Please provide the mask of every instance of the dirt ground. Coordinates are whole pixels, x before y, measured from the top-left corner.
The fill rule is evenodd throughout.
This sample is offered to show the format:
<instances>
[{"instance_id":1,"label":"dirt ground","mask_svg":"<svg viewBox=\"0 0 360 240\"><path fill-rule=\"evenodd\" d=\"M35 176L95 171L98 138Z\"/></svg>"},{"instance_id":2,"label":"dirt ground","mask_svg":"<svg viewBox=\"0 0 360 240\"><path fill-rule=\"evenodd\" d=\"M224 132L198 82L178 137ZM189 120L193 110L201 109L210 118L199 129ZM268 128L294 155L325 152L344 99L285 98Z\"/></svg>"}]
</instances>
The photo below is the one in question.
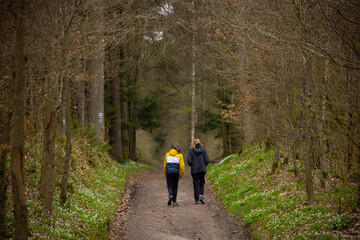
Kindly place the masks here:
<instances>
[{"instance_id":1,"label":"dirt ground","mask_svg":"<svg viewBox=\"0 0 360 240\"><path fill-rule=\"evenodd\" d=\"M226 214L220 206L215 197L209 189L209 185L206 181L204 198L206 199L206 204L194 204L192 180L190 173L190 167L186 167L185 177L180 181L177 200L178 206L167 206L167 196L166 183L162 168L161 166L156 169L135 176L130 180L124 196L124 198L117 211L113 225L110 231L110 239L151 240L170 240L193 239L212 240L239 239L251 239L249 231L245 229Z\"/></svg>"}]
</instances>

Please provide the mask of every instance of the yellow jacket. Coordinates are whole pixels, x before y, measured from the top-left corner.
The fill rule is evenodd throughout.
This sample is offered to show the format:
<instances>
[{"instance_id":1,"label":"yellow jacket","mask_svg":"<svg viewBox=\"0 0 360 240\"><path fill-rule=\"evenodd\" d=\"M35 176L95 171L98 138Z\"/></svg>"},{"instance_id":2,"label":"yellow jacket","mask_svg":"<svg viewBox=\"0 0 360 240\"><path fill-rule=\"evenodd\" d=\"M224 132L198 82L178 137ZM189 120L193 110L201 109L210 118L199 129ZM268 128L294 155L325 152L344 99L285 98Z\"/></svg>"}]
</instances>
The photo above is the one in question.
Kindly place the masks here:
<instances>
[{"instance_id":1,"label":"yellow jacket","mask_svg":"<svg viewBox=\"0 0 360 240\"><path fill-rule=\"evenodd\" d=\"M183 156L180 152L179 154L176 149L172 149L165 155L164 164L164 173L166 176L166 173L178 173L181 175L179 176L184 176L185 168L185 166Z\"/></svg>"}]
</instances>

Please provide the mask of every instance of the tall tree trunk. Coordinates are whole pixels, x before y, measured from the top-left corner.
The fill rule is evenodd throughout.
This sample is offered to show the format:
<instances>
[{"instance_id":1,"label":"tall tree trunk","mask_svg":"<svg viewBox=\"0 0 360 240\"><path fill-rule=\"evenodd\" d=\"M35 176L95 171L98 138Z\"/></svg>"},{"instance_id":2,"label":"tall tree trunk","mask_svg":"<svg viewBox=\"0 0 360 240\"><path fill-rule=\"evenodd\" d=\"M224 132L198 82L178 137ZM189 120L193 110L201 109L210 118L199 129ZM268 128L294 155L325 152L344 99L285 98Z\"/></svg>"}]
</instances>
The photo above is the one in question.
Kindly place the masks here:
<instances>
[{"instance_id":1,"label":"tall tree trunk","mask_svg":"<svg viewBox=\"0 0 360 240\"><path fill-rule=\"evenodd\" d=\"M55 56L56 47L53 42L49 43L50 63L49 76L47 79L47 94L44 117L44 136L43 155L41 169L40 194L43 201L43 214L47 215L51 214L53 199L54 201L55 181L55 147L57 106L58 102L58 80L56 72L56 67L57 63ZM59 6L58 7L59 2L55 1L51 6L51 17L52 15L50 33L51 39L55 38L57 26L57 22Z\"/></svg>"},{"instance_id":2,"label":"tall tree trunk","mask_svg":"<svg viewBox=\"0 0 360 240\"><path fill-rule=\"evenodd\" d=\"M25 88L26 84L24 47L25 43L25 28L24 24L25 4L25 0L18 0L16 8L16 13L15 24L16 28L15 37L15 74L14 97L13 120L13 127L11 133L12 146L11 153L11 171L13 187L13 198L15 222L15 232L14 239L27 239L29 234L28 225L28 215L26 198L25 193L24 176L25 154L24 148L25 130Z\"/></svg>"},{"instance_id":3,"label":"tall tree trunk","mask_svg":"<svg viewBox=\"0 0 360 240\"><path fill-rule=\"evenodd\" d=\"M360 168L358 168L358 190L357 205L359 209L360 206ZM358 159L357 157L358 162L358 166L360 166L360 146L358 146Z\"/></svg>"},{"instance_id":4,"label":"tall tree trunk","mask_svg":"<svg viewBox=\"0 0 360 240\"><path fill-rule=\"evenodd\" d=\"M129 145L130 147L129 138L130 140L129 131L129 106L128 101L124 99L126 98L121 98L121 120L122 118L121 125L122 129L121 133L122 141L121 139L122 144L123 156L124 160L130 159L129 158ZM121 87L120 85L121 92L123 96L126 95L128 99L128 95L129 93L124 89L129 89L128 83L127 82L125 78L121 78L123 79L120 79Z\"/></svg>"},{"instance_id":5,"label":"tall tree trunk","mask_svg":"<svg viewBox=\"0 0 360 240\"><path fill-rule=\"evenodd\" d=\"M131 139L130 152L129 158L134 161L137 161L136 148L136 128L134 127L132 127L132 130L131 135L132 133Z\"/></svg>"},{"instance_id":6,"label":"tall tree trunk","mask_svg":"<svg viewBox=\"0 0 360 240\"><path fill-rule=\"evenodd\" d=\"M305 101L305 141L306 141L305 146L306 147L305 152L306 156L305 157L305 162L306 184L307 200L308 204L312 204L314 200L313 182L312 177L311 150L312 146L311 133L311 107L310 98L311 100L310 84L311 80L310 57L308 51L305 54L305 84L304 82L305 87L304 91ZM310 28L310 23L309 18L310 20L309 4L307 0L306 0L304 6L305 7L304 11L305 37L307 42L309 41L310 33L309 26Z\"/></svg>"},{"instance_id":7,"label":"tall tree trunk","mask_svg":"<svg viewBox=\"0 0 360 240\"><path fill-rule=\"evenodd\" d=\"M11 116L9 109L7 115L5 112L5 119L0 119L4 126L0 126L1 129L0 134L1 138L0 141L0 145L2 146L1 150L0 163L0 238L6 238L6 208L7 194L6 196L7 190L8 182L6 178L6 174L7 170L6 166L7 164L7 159L8 153L10 148L6 147L10 144L10 122L8 116ZM2 112L0 118L4 116L3 115Z\"/></svg>"},{"instance_id":8,"label":"tall tree trunk","mask_svg":"<svg viewBox=\"0 0 360 240\"><path fill-rule=\"evenodd\" d=\"M3 147L1 148L0 165L0 238L6 238L6 209L7 193L8 181L6 176L7 168L7 159L10 148L11 121L12 116L13 98L9 97L7 101L9 107L4 108L5 112L0 112L0 122L2 123L0 126L0 143ZM15 78L14 74L11 74L12 78L8 82L8 86L7 86L9 94L11 96L14 96L14 86Z\"/></svg>"},{"instance_id":9,"label":"tall tree trunk","mask_svg":"<svg viewBox=\"0 0 360 240\"><path fill-rule=\"evenodd\" d=\"M360 166L360 139L357 139L357 166L358 166L357 170L358 188L358 194L357 203L358 209L360 206ZM359 123L360 121L360 109L358 108L357 108L358 110L356 111L355 122ZM359 98L356 102L357 106L359 106L360 104ZM358 125L358 130L357 134L360 134L360 130Z\"/></svg>"},{"instance_id":10,"label":"tall tree trunk","mask_svg":"<svg viewBox=\"0 0 360 240\"><path fill-rule=\"evenodd\" d=\"M112 76L111 80L112 88L112 100L115 110L115 117L113 125L114 133L114 142L112 152L113 157L116 161L120 162L123 160L122 149L122 138L121 131L122 127L121 120L121 110L120 87L120 74L118 68L119 70L120 61L118 61L120 57L121 52L118 52L119 48L120 47L116 47L109 53L111 54L110 59L112 64Z\"/></svg>"},{"instance_id":11,"label":"tall tree trunk","mask_svg":"<svg viewBox=\"0 0 360 240\"><path fill-rule=\"evenodd\" d=\"M350 172L353 164L353 142L350 140L353 139L353 112L355 112L353 109L353 100L350 96L350 93L347 98L347 108L346 112L347 124L347 141L346 152L347 152L345 157L346 161L346 168L348 173ZM348 90L349 94L351 91L351 86L353 85L351 75L350 69L346 69L346 83Z\"/></svg>"},{"instance_id":12,"label":"tall tree trunk","mask_svg":"<svg viewBox=\"0 0 360 240\"><path fill-rule=\"evenodd\" d=\"M322 104L322 114L320 124L320 132L319 136L320 140L320 167L322 175L320 182L322 187L325 187L325 180L327 179L328 175L326 168L326 151L327 153L326 144L326 136L324 128L325 128L326 120L326 115L327 95L327 90L329 75L329 59L325 59L324 66L324 77L325 87L326 89L323 95Z\"/></svg>"},{"instance_id":13,"label":"tall tree trunk","mask_svg":"<svg viewBox=\"0 0 360 240\"><path fill-rule=\"evenodd\" d=\"M307 200L308 204L312 204L314 200L313 184L312 179L312 171L311 150L312 146L311 133L311 108L310 97L311 99L310 90L310 59L307 52L306 52L305 57L305 89L304 93L305 99L305 135L305 164L306 184Z\"/></svg>"},{"instance_id":14,"label":"tall tree trunk","mask_svg":"<svg viewBox=\"0 0 360 240\"><path fill-rule=\"evenodd\" d=\"M71 153L71 108L70 110L71 104L71 99L70 80L68 77L68 36L66 16L66 10L65 1L62 1L61 4L62 15L63 33L63 41L62 58L64 70L64 74L63 78L64 88L65 112L65 125L66 147L66 153L63 168L61 186L61 194L60 198L62 203L65 203L67 199L67 184L69 172L69 168Z\"/></svg>"},{"instance_id":15,"label":"tall tree trunk","mask_svg":"<svg viewBox=\"0 0 360 240\"><path fill-rule=\"evenodd\" d=\"M325 182L328 177L328 173L326 165L326 157L328 153L328 151L326 143L327 142L325 130L326 124L326 110L328 94L329 83L330 71L330 60L327 58L325 58L324 63L324 84L325 90L323 94L322 105L322 114L320 124L320 162L321 176L320 183L323 188L325 188ZM326 38L325 43L326 48L330 47L329 46L329 42ZM329 8L325 8L325 14L329 14Z\"/></svg>"},{"instance_id":16,"label":"tall tree trunk","mask_svg":"<svg viewBox=\"0 0 360 240\"><path fill-rule=\"evenodd\" d=\"M136 99L136 95L137 89L136 84L138 73L137 67L135 66L133 67L135 68L131 70L130 77L130 84L131 84L130 88L130 92L129 113L129 119L130 123L129 138L130 143L129 146L129 159L135 161L137 160L136 153L136 137L135 116Z\"/></svg>"},{"instance_id":17,"label":"tall tree trunk","mask_svg":"<svg viewBox=\"0 0 360 240\"><path fill-rule=\"evenodd\" d=\"M91 66L91 72L92 84L91 89L90 112L90 120L92 124L96 127L97 131L99 137L105 140L105 134L104 111L104 56L105 52L104 43L104 27L103 4L103 0L92 0L93 7L94 13L91 24L93 24L95 33L95 39L96 49L92 57Z\"/></svg>"},{"instance_id":18,"label":"tall tree trunk","mask_svg":"<svg viewBox=\"0 0 360 240\"><path fill-rule=\"evenodd\" d=\"M195 138L195 134L196 116L196 95L195 97L196 92L195 85L196 87L195 80L195 53L194 46L192 46L191 66L191 144L192 144Z\"/></svg>"},{"instance_id":19,"label":"tall tree trunk","mask_svg":"<svg viewBox=\"0 0 360 240\"><path fill-rule=\"evenodd\" d=\"M53 200L54 198L54 194L55 186L54 188L55 174L55 147L56 125L56 112L53 108L48 116L48 120L45 126L44 139L43 162L42 168L41 170L42 174L42 178L40 188L42 196L43 202L43 214L47 215L51 214Z\"/></svg>"},{"instance_id":20,"label":"tall tree trunk","mask_svg":"<svg viewBox=\"0 0 360 240\"><path fill-rule=\"evenodd\" d=\"M306 147L305 152L306 156L305 157L305 167L306 181L307 203L312 204L314 200L314 195L312 177L311 150L312 146L311 133L311 121L310 117L311 117L310 88L310 60L308 55L306 53L305 82L305 116L305 124L306 128L305 137L306 144L305 142Z\"/></svg>"},{"instance_id":21,"label":"tall tree trunk","mask_svg":"<svg viewBox=\"0 0 360 240\"><path fill-rule=\"evenodd\" d=\"M191 25L193 26L193 30L191 44L191 142L190 144L191 146L195 138L195 134L196 116L196 98L195 93L196 95L196 88L195 90L196 85L195 78L196 73L195 64L195 22ZM195 12L194 1L192 1L192 9L193 17L195 17L194 12Z\"/></svg>"},{"instance_id":22,"label":"tall tree trunk","mask_svg":"<svg viewBox=\"0 0 360 240\"><path fill-rule=\"evenodd\" d=\"M68 79L66 83L66 89L67 87L66 94L66 123L66 152L65 159L63 167L62 175L61 188L61 194L60 198L62 203L65 203L67 199L67 185L69 173L69 169L71 156L71 116L70 112L71 112L70 106L71 104L69 84L70 79Z\"/></svg>"}]
</instances>

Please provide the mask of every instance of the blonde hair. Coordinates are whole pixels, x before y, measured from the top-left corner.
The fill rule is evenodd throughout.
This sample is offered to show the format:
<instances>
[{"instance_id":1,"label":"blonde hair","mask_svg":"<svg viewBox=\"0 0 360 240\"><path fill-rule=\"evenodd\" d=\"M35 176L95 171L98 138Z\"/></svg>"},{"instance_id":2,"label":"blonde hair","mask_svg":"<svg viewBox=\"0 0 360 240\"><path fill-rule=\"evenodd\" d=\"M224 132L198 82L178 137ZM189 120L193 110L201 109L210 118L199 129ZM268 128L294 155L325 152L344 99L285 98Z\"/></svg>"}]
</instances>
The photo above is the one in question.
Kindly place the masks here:
<instances>
[{"instance_id":1,"label":"blonde hair","mask_svg":"<svg viewBox=\"0 0 360 240\"><path fill-rule=\"evenodd\" d=\"M198 144L200 144L201 148L202 146L200 139L196 139L198 138L194 139L194 140L192 144L192 148L196 148L194 147Z\"/></svg>"}]
</instances>

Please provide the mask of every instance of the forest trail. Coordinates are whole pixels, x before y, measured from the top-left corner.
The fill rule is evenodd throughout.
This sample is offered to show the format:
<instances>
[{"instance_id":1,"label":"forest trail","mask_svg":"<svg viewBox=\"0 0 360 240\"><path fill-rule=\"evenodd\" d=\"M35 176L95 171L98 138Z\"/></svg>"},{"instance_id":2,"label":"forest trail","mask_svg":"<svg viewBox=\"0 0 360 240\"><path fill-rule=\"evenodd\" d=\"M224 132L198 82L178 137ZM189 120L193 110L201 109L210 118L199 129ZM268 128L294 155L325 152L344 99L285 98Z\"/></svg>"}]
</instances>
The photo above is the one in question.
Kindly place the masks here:
<instances>
[{"instance_id":1,"label":"forest trail","mask_svg":"<svg viewBox=\"0 0 360 240\"><path fill-rule=\"evenodd\" d=\"M209 185L206 181L205 187L206 187L204 196L206 200L206 204L194 205L192 179L190 172L190 167L186 167L186 172L184 178L179 182L178 201L178 206L167 206L167 195L165 179L162 167L160 166L153 170L134 176L129 183L124 198L123 202L116 213L114 223L110 231L110 239L151 240L177 240L194 239L211 240L240 239L250 239L250 233L246 231L223 211L216 199L209 189Z\"/></svg>"}]
</instances>

